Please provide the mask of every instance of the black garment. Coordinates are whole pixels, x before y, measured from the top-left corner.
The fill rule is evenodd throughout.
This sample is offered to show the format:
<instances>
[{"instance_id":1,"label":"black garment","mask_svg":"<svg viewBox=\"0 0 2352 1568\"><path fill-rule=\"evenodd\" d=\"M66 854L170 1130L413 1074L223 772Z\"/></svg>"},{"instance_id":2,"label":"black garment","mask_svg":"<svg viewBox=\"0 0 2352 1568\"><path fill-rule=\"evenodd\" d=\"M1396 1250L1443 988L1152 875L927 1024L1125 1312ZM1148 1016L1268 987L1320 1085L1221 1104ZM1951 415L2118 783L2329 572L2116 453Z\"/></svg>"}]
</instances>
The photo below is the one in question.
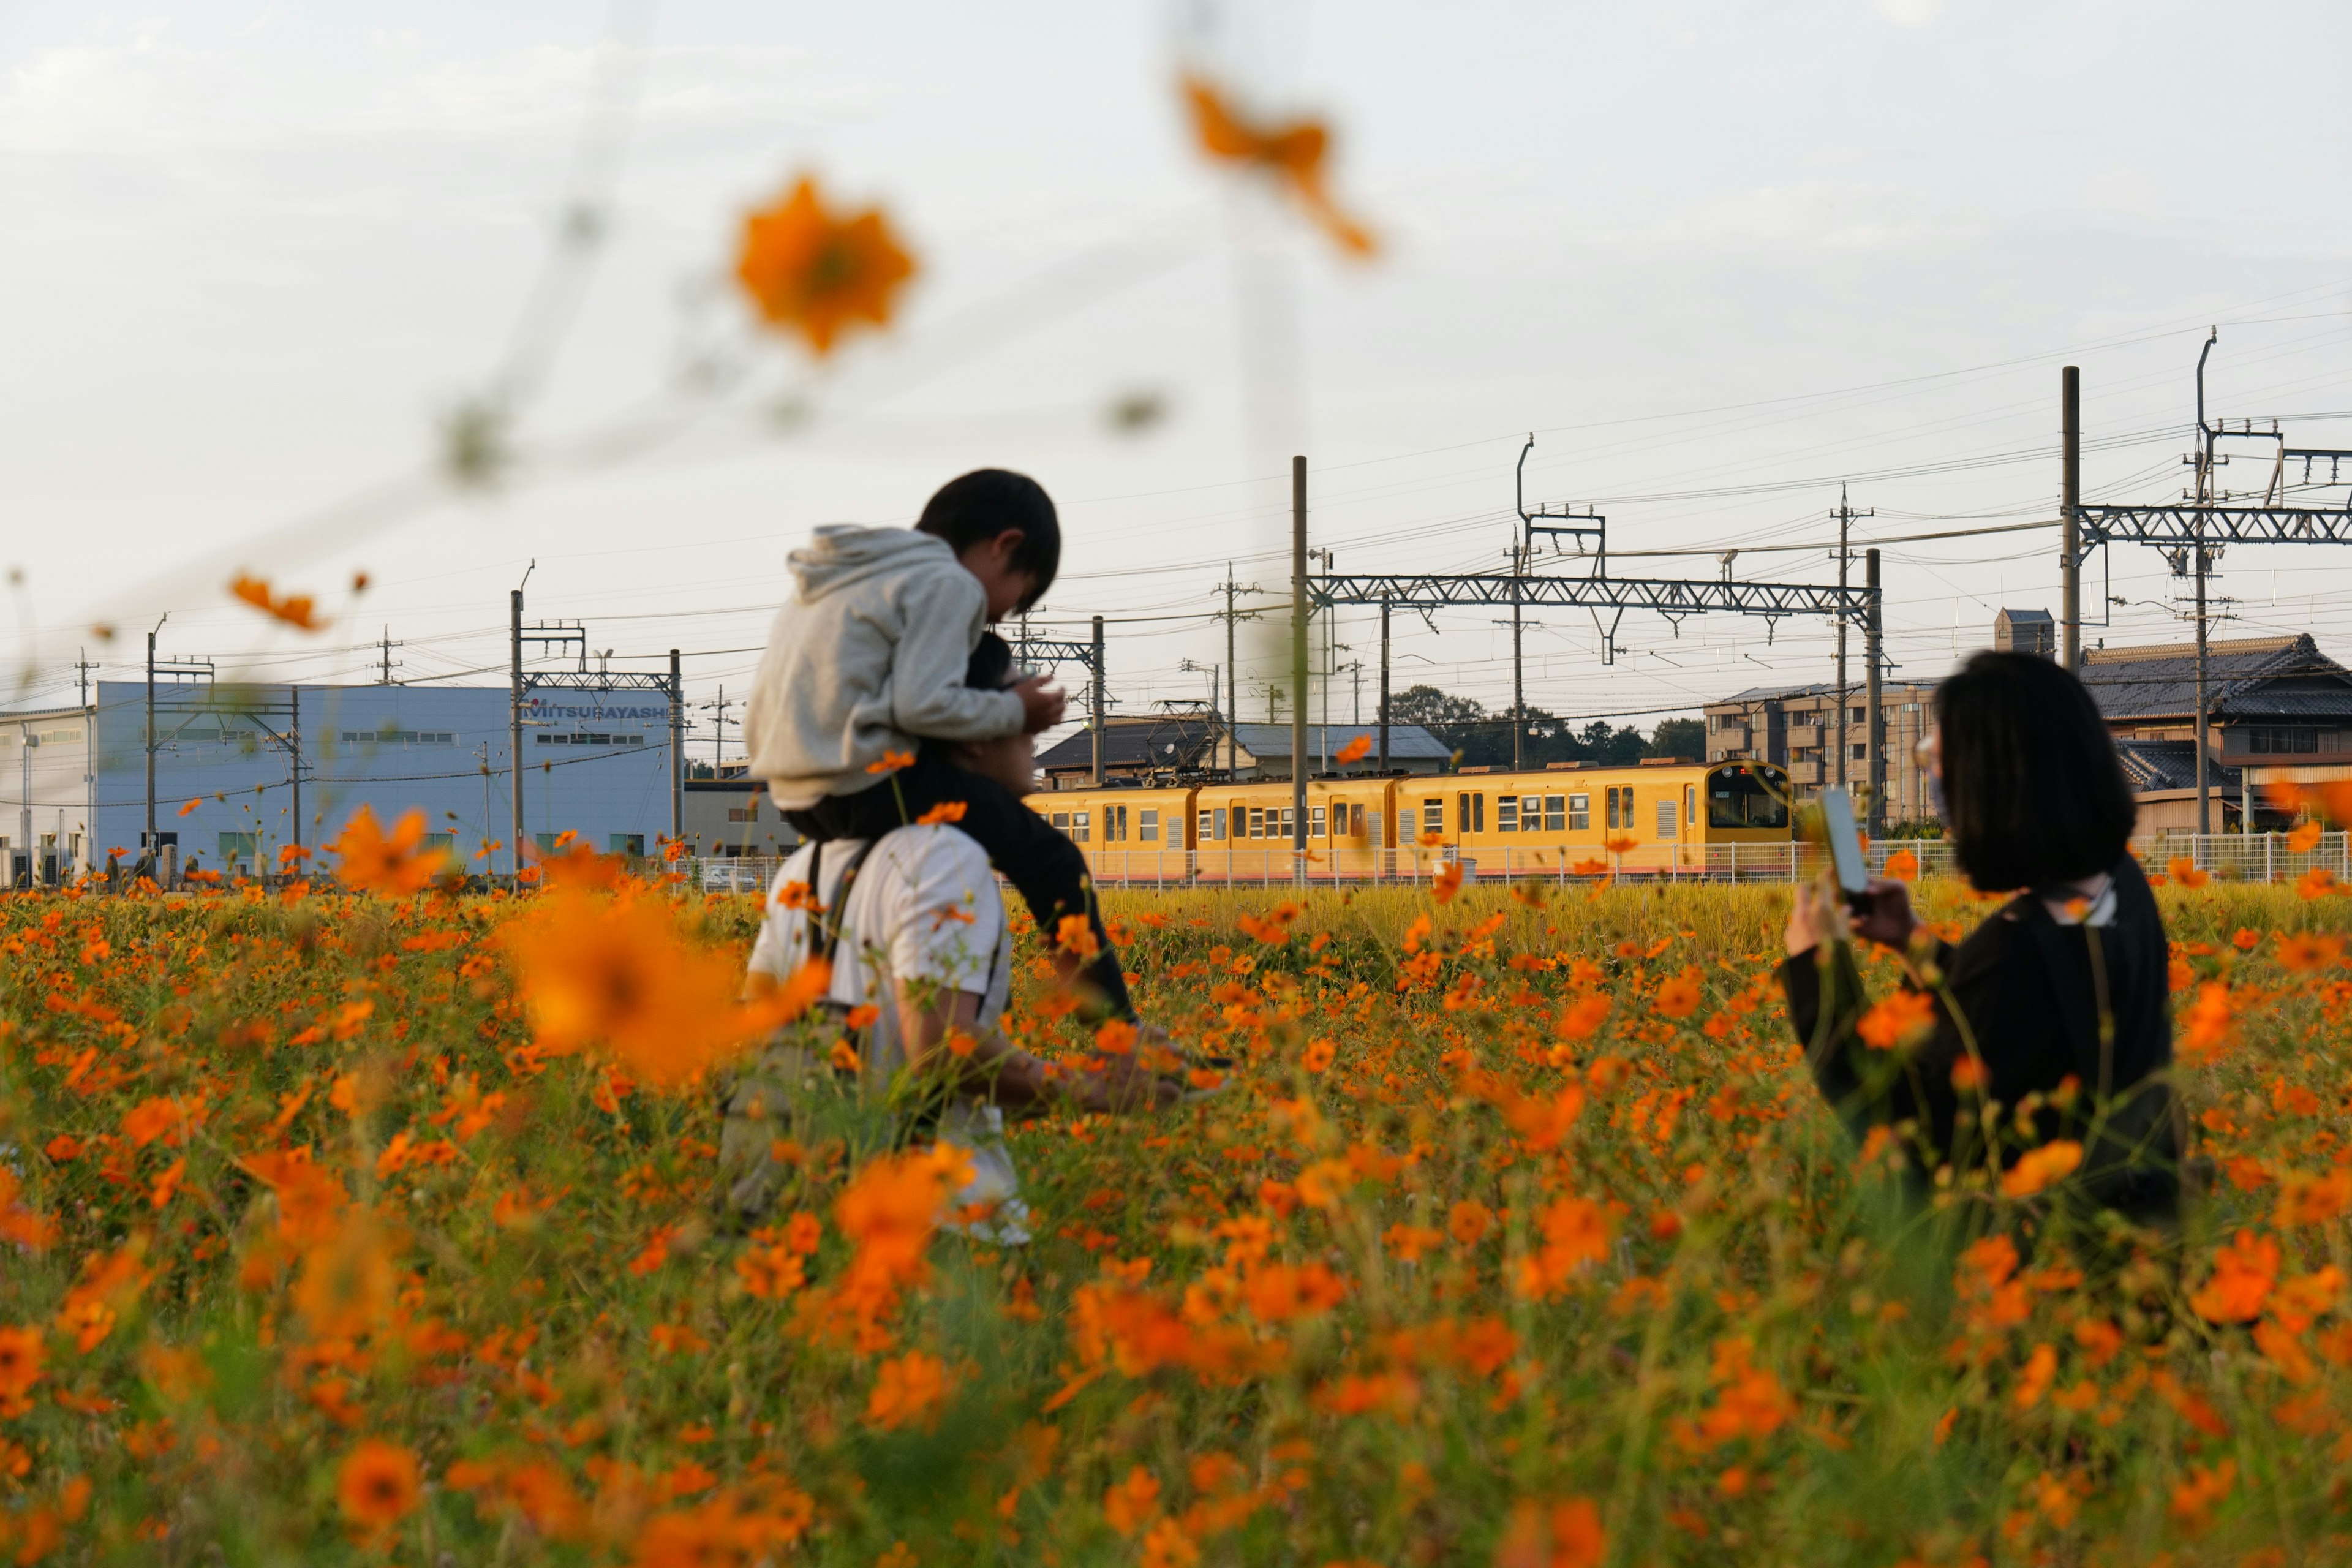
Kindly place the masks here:
<instances>
[{"instance_id":1,"label":"black garment","mask_svg":"<svg viewBox=\"0 0 2352 1568\"><path fill-rule=\"evenodd\" d=\"M2005 1115L2001 1166L2036 1142L2072 1137L2086 1146L2075 1189L2138 1220L2159 1221L2177 1212L2182 1134L2178 1104L2163 1074L2171 1062L2168 942L2151 890L2137 862L2126 855L2111 871L2116 900L2113 921L2104 927L2057 923L2035 890L2021 895L1983 923L1957 949L1939 942L1933 957L1990 1076L1983 1096L2011 1109L2034 1090L2049 1094L2072 1076L2083 1090L2072 1111L2046 1105L2034 1114L2036 1138L2021 1139ZM1859 1038L1855 1027L1869 1005L1849 946L1842 943L1790 958L1780 968L1790 1016L1822 1094L1856 1133L1915 1119L1934 1161L1976 1163L1984 1158L1981 1130L1973 1124L1955 1136L1964 1096L1951 1085L1952 1068L1968 1053L1962 1028L1939 995L1933 1035L1911 1049L1876 1050Z\"/></svg>"},{"instance_id":2,"label":"black garment","mask_svg":"<svg viewBox=\"0 0 2352 1568\"><path fill-rule=\"evenodd\" d=\"M992 861L1023 896L1047 943L1054 942L1061 917L1083 912L1090 921L1099 950L1080 973L1111 1016L1132 1022L1136 1016L1118 956L1102 921L1083 854L1071 840L997 783L949 764L927 745L915 763L852 795L828 795L814 807L786 813L786 820L804 836L817 840L873 839L913 821L935 805L961 801L967 809L956 826L987 849Z\"/></svg>"}]
</instances>

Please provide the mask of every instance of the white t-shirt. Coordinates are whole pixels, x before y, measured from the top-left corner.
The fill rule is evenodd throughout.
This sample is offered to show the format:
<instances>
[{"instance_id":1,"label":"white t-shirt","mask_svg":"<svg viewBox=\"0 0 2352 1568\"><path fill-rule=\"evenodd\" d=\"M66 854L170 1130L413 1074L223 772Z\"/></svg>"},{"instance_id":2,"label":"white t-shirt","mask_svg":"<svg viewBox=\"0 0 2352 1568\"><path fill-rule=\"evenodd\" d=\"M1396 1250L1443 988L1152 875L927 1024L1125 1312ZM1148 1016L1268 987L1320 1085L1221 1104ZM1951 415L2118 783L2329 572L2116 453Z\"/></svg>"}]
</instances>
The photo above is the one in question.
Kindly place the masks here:
<instances>
[{"instance_id":1,"label":"white t-shirt","mask_svg":"<svg viewBox=\"0 0 2352 1568\"><path fill-rule=\"evenodd\" d=\"M936 825L903 826L883 837L865 858L842 912L828 999L847 1008L873 1005L879 1016L865 1032L864 1076L877 1087L908 1066L893 988L906 982L919 998L927 985L979 995L975 1034L994 1029L1008 1000L1012 942L1003 898L985 849L955 827ZM857 840L803 846L784 863L772 885L749 968L782 983L822 947L824 937L805 908L786 908L786 889L806 889L829 911L837 902L842 879L864 845ZM957 1099L943 1112L939 1136L972 1155L975 1179L956 1195L955 1205L995 1205L998 1222L972 1229L988 1240L1026 1241L1017 1176L1002 1137L1002 1114L997 1107Z\"/></svg>"}]
</instances>

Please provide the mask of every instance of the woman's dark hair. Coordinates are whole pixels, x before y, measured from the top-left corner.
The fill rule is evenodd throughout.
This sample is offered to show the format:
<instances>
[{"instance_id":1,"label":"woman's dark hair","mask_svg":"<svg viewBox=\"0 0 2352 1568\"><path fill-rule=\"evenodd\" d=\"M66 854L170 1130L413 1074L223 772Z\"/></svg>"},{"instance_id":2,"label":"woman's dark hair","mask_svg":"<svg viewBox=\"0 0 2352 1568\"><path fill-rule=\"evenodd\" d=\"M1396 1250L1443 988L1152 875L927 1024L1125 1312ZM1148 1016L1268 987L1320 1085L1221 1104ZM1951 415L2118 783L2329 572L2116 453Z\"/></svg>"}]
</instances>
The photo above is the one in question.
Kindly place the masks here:
<instances>
[{"instance_id":1,"label":"woman's dark hair","mask_svg":"<svg viewBox=\"0 0 2352 1568\"><path fill-rule=\"evenodd\" d=\"M2026 654L1983 651L1939 685L1937 694L1945 817L1959 867L1978 889L1990 893L2082 878L2108 870L2121 859L2137 818L2136 803L2107 728L2088 691L2074 675L2050 660Z\"/></svg>"},{"instance_id":2,"label":"woman's dark hair","mask_svg":"<svg viewBox=\"0 0 2352 1568\"><path fill-rule=\"evenodd\" d=\"M1024 536L1013 559L1013 565L1034 575L1035 585L1016 608L1025 612L1042 598L1056 576L1062 541L1056 510L1049 496L1037 482L1024 475L1003 469L986 468L966 473L942 486L927 503L915 527L946 541L956 553L994 539L1008 530L1019 530Z\"/></svg>"},{"instance_id":3,"label":"woman's dark hair","mask_svg":"<svg viewBox=\"0 0 2352 1568\"><path fill-rule=\"evenodd\" d=\"M974 689L1001 690L1008 686L1013 667L1013 654L1009 645L994 632L983 631L977 647L968 661L964 685Z\"/></svg>"}]
</instances>

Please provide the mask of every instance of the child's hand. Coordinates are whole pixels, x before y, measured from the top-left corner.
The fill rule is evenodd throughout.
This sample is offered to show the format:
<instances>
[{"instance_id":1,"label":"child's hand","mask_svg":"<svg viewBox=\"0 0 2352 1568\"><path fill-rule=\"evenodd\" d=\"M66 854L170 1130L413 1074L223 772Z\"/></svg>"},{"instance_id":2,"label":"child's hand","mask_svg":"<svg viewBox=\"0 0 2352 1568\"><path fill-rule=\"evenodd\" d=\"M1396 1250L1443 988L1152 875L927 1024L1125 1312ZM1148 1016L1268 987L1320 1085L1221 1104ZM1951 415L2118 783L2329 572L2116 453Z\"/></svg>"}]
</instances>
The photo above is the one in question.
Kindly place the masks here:
<instances>
[{"instance_id":1,"label":"child's hand","mask_svg":"<svg viewBox=\"0 0 2352 1568\"><path fill-rule=\"evenodd\" d=\"M1020 682L1013 689L1022 700L1024 714L1024 732L1033 734L1042 732L1061 721L1067 700L1066 692L1052 683L1051 676L1040 675Z\"/></svg>"}]
</instances>

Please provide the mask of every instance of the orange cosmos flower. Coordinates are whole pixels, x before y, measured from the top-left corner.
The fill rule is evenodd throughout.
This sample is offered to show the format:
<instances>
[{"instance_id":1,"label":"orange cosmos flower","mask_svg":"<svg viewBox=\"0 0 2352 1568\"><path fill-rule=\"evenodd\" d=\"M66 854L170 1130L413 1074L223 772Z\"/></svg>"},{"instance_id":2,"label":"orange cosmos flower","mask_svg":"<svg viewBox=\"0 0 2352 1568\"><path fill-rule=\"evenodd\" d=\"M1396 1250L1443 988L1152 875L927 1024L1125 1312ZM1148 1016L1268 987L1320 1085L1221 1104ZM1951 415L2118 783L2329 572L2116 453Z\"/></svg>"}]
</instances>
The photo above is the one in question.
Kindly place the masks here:
<instances>
[{"instance_id":1,"label":"orange cosmos flower","mask_svg":"<svg viewBox=\"0 0 2352 1568\"><path fill-rule=\"evenodd\" d=\"M2210 1061L2224 1048L2232 1032L2236 1005L2227 984L2217 981L2201 984L2197 997L2183 1017L2184 1028L2179 1049L2179 1060L2193 1067Z\"/></svg>"},{"instance_id":2,"label":"orange cosmos flower","mask_svg":"<svg viewBox=\"0 0 2352 1568\"><path fill-rule=\"evenodd\" d=\"M1476 1246L1491 1229L1496 1218L1491 1210L1474 1201L1463 1200L1454 1203L1450 1208L1447 1223L1447 1232L1457 1244L1466 1247Z\"/></svg>"},{"instance_id":3,"label":"orange cosmos flower","mask_svg":"<svg viewBox=\"0 0 2352 1568\"><path fill-rule=\"evenodd\" d=\"M956 801L939 803L917 817L917 825L924 826L953 824L962 821L968 810L968 802Z\"/></svg>"},{"instance_id":4,"label":"orange cosmos flower","mask_svg":"<svg viewBox=\"0 0 2352 1568\"><path fill-rule=\"evenodd\" d=\"M45 1338L39 1330L27 1326L0 1327L0 1418L16 1418L30 1412L28 1394L43 1375L42 1365L45 1353Z\"/></svg>"},{"instance_id":5,"label":"orange cosmos flower","mask_svg":"<svg viewBox=\"0 0 2352 1568\"><path fill-rule=\"evenodd\" d=\"M189 816L198 809L201 805L201 797L188 799L178 810L177 815L183 817Z\"/></svg>"},{"instance_id":6,"label":"orange cosmos flower","mask_svg":"<svg viewBox=\"0 0 2352 1568\"><path fill-rule=\"evenodd\" d=\"M1562 1011L1559 1022L1559 1031L1563 1037L1570 1039L1583 1039L1591 1037L1607 1018L1612 1005L1612 998L1606 994L1596 993L1580 997Z\"/></svg>"},{"instance_id":7,"label":"orange cosmos flower","mask_svg":"<svg viewBox=\"0 0 2352 1568\"><path fill-rule=\"evenodd\" d=\"M919 1423L927 1430L936 1425L937 1414L952 1386L945 1364L940 1359L918 1351L882 1363L867 1403L866 1419L887 1430Z\"/></svg>"},{"instance_id":8,"label":"orange cosmos flower","mask_svg":"<svg viewBox=\"0 0 2352 1568\"><path fill-rule=\"evenodd\" d=\"M2345 944L2342 937L2298 933L2280 942L2275 949L2278 961L2286 969L2300 972L2327 967L2342 961Z\"/></svg>"},{"instance_id":9,"label":"orange cosmos flower","mask_svg":"<svg viewBox=\"0 0 2352 1568\"><path fill-rule=\"evenodd\" d=\"M1526 1499L1514 1505L1511 1518L1495 1558L1496 1568L1598 1568L1607 1556L1607 1538L1597 1504L1588 1499L1579 1498L1545 1506Z\"/></svg>"},{"instance_id":10,"label":"orange cosmos flower","mask_svg":"<svg viewBox=\"0 0 2352 1568\"><path fill-rule=\"evenodd\" d=\"M2061 1140L2049 1142L2021 1155L2002 1176L2000 1184L2003 1194L2016 1198L2034 1194L2064 1179L2079 1167L2084 1152L2078 1142Z\"/></svg>"},{"instance_id":11,"label":"orange cosmos flower","mask_svg":"<svg viewBox=\"0 0 2352 1568\"><path fill-rule=\"evenodd\" d=\"M1919 861L1916 852L1907 848L1892 853L1885 863L1885 875L1891 879L1907 881L1916 880L1919 873Z\"/></svg>"},{"instance_id":12,"label":"orange cosmos flower","mask_svg":"<svg viewBox=\"0 0 2352 1568\"><path fill-rule=\"evenodd\" d=\"M1877 1049L1889 1049L1910 1043L1934 1027L1935 1002L1926 993L1901 989L1874 1004L1858 1023L1857 1033L1867 1045Z\"/></svg>"},{"instance_id":13,"label":"orange cosmos flower","mask_svg":"<svg viewBox=\"0 0 2352 1568\"><path fill-rule=\"evenodd\" d=\"M2317 899L2336 890L2336 879L2333 872L2325 868L2313 868L2296 883L2298 896L2305 900Z\"/></svg>"},{"instance_id":14,"label":"orange cosmos flower","mask_svg":"<svg viewBox=\"0 0 2352 1568\"><path fill-rule=\"evenodd\" d=\"M387 1529L415 1510L422 1491L418 1459L409 1448L372 1437L358 1444L346 1458L338 1471L337 1500L347 1521L373 1533Z\"/></svg>"},{"instance_id":15,"label":"orange cosmos flower","mask_svg":"<svg viewBox=\"0 0 2352 1568\"><path fill-rule=\"evenodd\" d=\"M2274 1223L2283 1227L2297 1227L2327 1223L2352 1208L2352 1172L2339 1166L2318 1177L2291 1176L2283 1181Z\"/></svg>"},{"instance_id":16,"label":"orange cosmos flower","mask_svg":"<svg viewBox=\"0 0 2352 1568\"><path fill-rule=\"evenodd\" d=\"M853 215L828 212L813 177L803 176L785 198L746 217L738 257L736 277L770 327L798 332L817 357L828 355L837 337L863 323L878 329L890 323L894 294L917 271L914 258L901 247L878 208Z\"/></svg>"},{"instance_id":17,"label":"orange cosmos flower","mask_svg":"<svg viewBox=\"0 0 2352 1568\"><path fill-rule=\"evenodd\" d=\"M2316 821L2307 821L2297 826L2289 832L2286 838L2286 847L2293 852L2306 853L2317 845L2323 834L2323 825Z\"/></svg>"},{"instance_id":18,"label":"orange cosmos flower","mask_svg":"<svg viewBox=\"0 0 2352 1568\"><path fill-rule=\"evenodd\" d=\"M1317 1037L1309 1042L1301 1056L1301 1065L1308 1073L1320 1073L1330 1065L1336 1055L1336 1047L1328 1037Z\"/></svg>"},{"instance_id":19,"label":"orange cosmos flower","mask_svg":"<svg viewBox=\"0 0 2352 1568\"><path fill-rule=\"evenodd\" d=\"M267 581L241 574L229 584L232 595L274 618L306 631L324 630L327 624L315 616L313 598L310 595L275 596Z\"/></svg>"},{"instance_id":20,"label":"orange cosmos flower","mask_svg":"<svg viewBox=\"0 0 2352 1568\"><path fill-rule=\"evenodd\" d=\"M2251 1321L2260 1315L2274 1286L2282 1259L2281 1248L2275 1240L2242 1228L2216 1257L2213 1273L2191 1297L2191 1304L2201 1317L2217 1323Z\"/></svg>"},{"instance_id":21,"label":"orange cosmos flower","mask_svg":"<svg viewBox=\"0 0 2352 1568\"><path fill-rule=\"evenodd\" d=\"M405 898L429 885L441 871L448 858L446 850L422 847L427 822L422 808L406 812L387 838L369 806L362 805L353 813L338 838L321 847L340 858L335 876L347 889Z\"/></svg>"},{"instance_id":22,"label":"orange cosmos flower","mask_svg":"<svg viewBox=\"0 0 2352 1568\"><path fill-rule=\"evenodd\" d=\"M2174 880L2183 887L2192 889L2204 886L2210 879L2210 874L2197 868L2193 860L2187 857L2179 857L2168 861L2168 870Z\"/></svg>"},{"instance_id":23,"label":"orange cosmos flower","mask_svg":"<svg viewBox=\"0 0 2352 1568\"><path fill-rule=\"evenodd\" d=\"M830 984L830 973L820 963L806 965L782 986L744 1004L737 1001L738 971L728 953L688 941L665 906L652 901L605 900L575 889L555 892L542 908L503 927L497 939L514 959L520 994L541 1049L562 1055L601 1044L640 1079L668 1089L685 1084L761 1033L799 1016Z\"/></svg>"},{"instance_id":24,"label":"orange cosmos flower","mask_svg":"<svg viewBox=\"0 0 2352 1568\"><path fill-rule=\"evenodd\" d=\"M1431 890L1433 897L1440 905L1449 903L1458 891L1464 877L1464 865L1458 861L1449 861L1440 868L1433 879Z\"/></svg>"},{"instance_id":25,"label":"orange cosmos flower","mask_svg":"<svg viewBox=\"0 0 2352 1568\"><path fill-rule=\"evenodd\" d=\"M1689 1017L1700 1004L1703 973L1695 966L1685 966L1679 973L1660 984L1654 1003L1654 1010L1663 1016L1677 1020Z\"/></svg>"},{"instance_id":26,"label":"orange cosmos flower","mask_svg":"<svg viewBox=\"0 0 2352 1568\"><path fill-rule=\"evenodd\" d=\"M2234 1460L2223 1459L2216 1466L2195 1465L2189 1475L2175 1486L2169 1502L2169 1511L2191 1534L2200 1532L2210 1524L2212 1511L2233 1489L2237 1468Z\"/></svg>"},{"instance_id":27,"label":"orange cosmos flower","mask_svg":"<svg viewBox=\"0 0 2352 1568\"><path fill-rule=\"evenodd\" d=\"M1330 137L1323 122L1309 120L1281 126L1255 125L1245 121L1211 84L1196 75L1187 74L1181 82L1200 146L1213 159L1259 167L1285 184L1310 218L1349 254L1367 258L1378 248L1371 234L1339 210L1326 188L1324 165Z\"/></svg>"},{"instance_id":28,"label":"orange cosmos flower","mask_svg":"<svg viewBox=\"0 0 2352 1568\"><path fill-rule=\"evenodd\" d=\"M1057 948L1082 960L1090 959L1099 952L1100 945L1088 919L1083 915L1062 916L1057 923L1055 943Z\"/></svg>"},{"instance_id":29,"label":"orange cosmos flower","mask_svg":"<svg viewBox=\"0 0 2352 1568\"><path fill-rule=\"evenodd\" d=\"M1126 1479L1107 1489L1102 1506L1106 1520L1122 1535L1133 1536L1156 1512L1161 1484L1143 1466L1133 1467Z\"/></svg>"},{"instance_id":30,"label":"orange cosmos flower","mask_svg":"<svg viewBox=\"0 0 2352 1568\"><path fill-rule=\"evenodd\" d=\"M1345 744L1335 756L1335 762L1343 766L1351 764L1363 759L1372 749L1372 738L1368 734L1360 734Z\"/></svg>"}]
</instances>

